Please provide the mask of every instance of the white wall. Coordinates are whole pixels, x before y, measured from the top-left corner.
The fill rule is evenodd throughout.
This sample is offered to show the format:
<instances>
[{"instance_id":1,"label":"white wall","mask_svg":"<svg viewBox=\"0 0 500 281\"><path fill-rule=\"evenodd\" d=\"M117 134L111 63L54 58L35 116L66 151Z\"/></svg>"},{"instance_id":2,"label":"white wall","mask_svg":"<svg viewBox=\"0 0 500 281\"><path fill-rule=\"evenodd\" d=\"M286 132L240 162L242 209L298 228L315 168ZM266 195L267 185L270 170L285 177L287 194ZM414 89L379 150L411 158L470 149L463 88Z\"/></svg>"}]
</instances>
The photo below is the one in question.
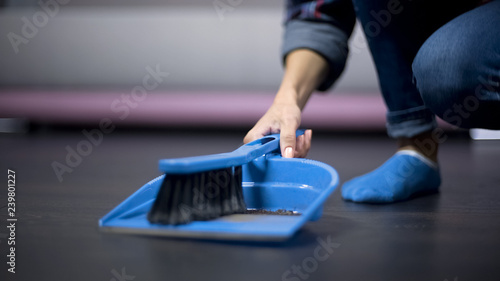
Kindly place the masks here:
<instances>
[{"instance_id":1,"label":"white wall","mask_svg":"<svg viewBox=\"0 0 500 281\"><path fill-rule=\"evenodd\" d=\"M23 16L33 23L33 18L38 12L39 20L43 20L41 7L7 8L0 11L0 86L120 87L140 84L146 66L160 64L162 69L170 73L168 80L163 86L172 89L189 89L274 90L278 87L282 72L279 52L282 35L282 5L254 6L242 4L221 15L215 11L212 0L205 4L184 6L180 5L135 7L89 7L59 6L58 12L39 28L28 43L19 45L17 55L7 35L12 32L22 36ZM352 53L347 69L336 87L337 92L377 92L377 80L371 59L364 39L358 29L351 41Z\"/></svg>"}]
</instances>

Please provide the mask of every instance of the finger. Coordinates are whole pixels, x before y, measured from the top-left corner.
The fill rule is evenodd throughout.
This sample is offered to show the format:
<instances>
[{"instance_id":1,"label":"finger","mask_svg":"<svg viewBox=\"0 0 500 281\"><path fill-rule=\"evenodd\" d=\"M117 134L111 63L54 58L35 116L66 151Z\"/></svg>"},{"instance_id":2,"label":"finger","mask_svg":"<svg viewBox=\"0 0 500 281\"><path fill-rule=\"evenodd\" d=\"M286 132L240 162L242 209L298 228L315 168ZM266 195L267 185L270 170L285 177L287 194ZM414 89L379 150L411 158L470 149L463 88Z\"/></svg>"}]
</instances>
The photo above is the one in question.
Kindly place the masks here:
<instances>
[{"instance_id":1,"label":"finger","mask_svg":"<svg viewBox=\"0 0 500 281\"><path fill-rule=\"evenodd\" d=\"M250 130L246 135L244 138L243 143L245 144L251 142L255 140L263 137L268 134L269 130L264 130L259 128L259 127L256 126Z\"/></svg>"},{"instance_id":2,"label":"finger","mask_svg":"<svg viewBox=\"0 0 500 281\"><path fill-rule=\"evenodd\" d=\"M308 133L307 131L302 135L298 137L297 138L297 147L295 151L295 155L294 156L298 158L305 158L307 155L311 146L311 134L310 130Z\"/></svg>"},{"instance_id":3,"label":"finger","mask_svg":"<svg viewBox=\"0 0 500 281\"><path fill-rule=\"evenodd\" d=\"M246 134L246 135L243 140L243 143L246 144L254 140L258 139L258 134L255 134L252 130L250 131Z\"/></svg>"},{"instance_id":4,"label":"finger","mask_svg":"<svg viewBox=\"0 0 500 281\"><path fill-rule=\"evenodd\" d=\"M306 130L304 136L304 142L303 157L306 157L310 149L312 141L312 130L308 129L310 130Z\"/></svg>"},{"instance_id":5,"label":"finger","mask_svg":"<svg viewBox=\"0 0 500 281\"><path fill-rule=\"evenodd\" d=\"M295 157L301 158L305 158L307 155L308 150L309 152L309 147L307 141L307 137L305 134L300 137L300 150L298 147L297 150Z\"/></svg>"},{"instance_id":6,"label":"finger","mask_svg":"<svg viewBox=\"0 0 500 281\"><path fill-rule=\"evenodd\" d=\"M304 153L305 137L304 135L301 135L297 137L297 144L295 148L295 153L294 157L300 158L304 157Z\"/></svg>"},{"instance_id":7,"label":"finger","mask_svg":"<svg viewBox=\"0 0 500 281\"><path fill-rule=\"evenodd\" d=\"M296 130L298 126L298 123L297 125L293 124L288 124L286 125L282 125L282 127L280 133L280 144L282 156L286 158L293 158L294 156L296 144Z\"/></svg>"}]
</instances>

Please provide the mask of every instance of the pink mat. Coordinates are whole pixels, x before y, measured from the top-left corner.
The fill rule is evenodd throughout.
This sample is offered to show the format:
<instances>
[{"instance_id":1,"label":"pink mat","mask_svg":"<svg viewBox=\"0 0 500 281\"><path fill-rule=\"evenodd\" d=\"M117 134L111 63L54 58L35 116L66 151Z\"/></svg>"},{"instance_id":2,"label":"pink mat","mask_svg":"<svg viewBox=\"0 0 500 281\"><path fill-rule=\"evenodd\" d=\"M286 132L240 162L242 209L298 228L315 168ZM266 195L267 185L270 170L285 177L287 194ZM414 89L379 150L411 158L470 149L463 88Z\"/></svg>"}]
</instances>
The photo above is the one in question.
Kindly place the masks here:
<instances>
[{"instance_id":1,"label":"pink mat","mask_svg":"<svg viewBox=\"0 0 500 281\"><path fill-rule=\"evenodd\" d=\"M62 124L96 124L104 118L110 118L115 124L130 125L171 126L202 126L225 127L242 127L249 128L263 115L272 102L274 93L268 92L187 92L175 91L149 93L142 101L136 101L126 92L107 92L103 91L87 92L80 91L72 92L50 91L5 91L0 96L0 117L22 117L36 122ZM342 94L335 93L323 94L314 94L304 111L301 127L308 128L350 130L385 130L385 106L380 95ZM130 98L131 102L127 103L121 100L123 96Z\"/></svg>"}]
</instances>

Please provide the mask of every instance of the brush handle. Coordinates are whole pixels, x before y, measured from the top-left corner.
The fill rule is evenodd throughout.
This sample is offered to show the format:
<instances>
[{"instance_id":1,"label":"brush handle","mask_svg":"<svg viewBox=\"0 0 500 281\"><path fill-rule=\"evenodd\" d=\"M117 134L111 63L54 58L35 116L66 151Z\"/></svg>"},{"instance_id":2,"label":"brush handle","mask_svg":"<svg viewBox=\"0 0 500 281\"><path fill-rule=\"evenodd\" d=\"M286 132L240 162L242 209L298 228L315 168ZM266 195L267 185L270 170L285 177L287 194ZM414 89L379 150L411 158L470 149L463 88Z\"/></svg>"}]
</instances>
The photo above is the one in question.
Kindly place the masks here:
<instances>
[{"instance_id":1,"label":"brush handle","mask_svg":"<svg viewBox=\"0 0 500 281\"><path fill-rule=\"evenodd\" d=\"M232 152L218 154L172 159L163 159L159 161L159 167L160 171L170 174L188 174L208 171L236 166L240 166L248 163L258 157L279 149L280 134L272 134L264 137L244 145ZM296 136L304 135L304 130L296 130Z\"/></svg>"}]
</instances>

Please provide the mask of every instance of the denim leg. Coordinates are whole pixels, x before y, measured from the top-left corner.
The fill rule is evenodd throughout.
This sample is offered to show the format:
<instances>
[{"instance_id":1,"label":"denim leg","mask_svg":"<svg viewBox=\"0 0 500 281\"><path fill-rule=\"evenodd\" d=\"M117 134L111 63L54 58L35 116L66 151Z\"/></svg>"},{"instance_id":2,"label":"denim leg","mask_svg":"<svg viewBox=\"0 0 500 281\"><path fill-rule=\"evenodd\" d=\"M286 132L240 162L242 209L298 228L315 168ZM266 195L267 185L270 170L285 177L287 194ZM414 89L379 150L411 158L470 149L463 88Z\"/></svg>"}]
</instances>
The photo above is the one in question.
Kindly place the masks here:
<instances>
[{"instance_id":1,"label":"denim leg","mask_svg":"<svg viewBox=\"0 0 500 281\"><path fill-rule=\"evenodd\" d=\"M413 69L417 86L426 105L435 113L443 119L453 125L465 128L472 128L476 127L492 129L500 129L500 1L497 0L486 4L457 17L436 31L423 45L417 55L413 64Z\"/></svg>"},{"instance_id":2,"label":"denim leg","mask_svg":"<svg viewBox=\"0 0 500 281\"><path fill-rule=\"evenodd\" d=\"M432 130L436 125L434 115L424 103L419 92L413 83L412 62L420 47L429 36L441 26L458 15L473 8L470 1L430 0L353 0L357 16L361 23L367 39L378 74L381 90L388 108L387 119L387 129L390 137L412 137L426 131Z\"/></svg>"}]
</instances>

